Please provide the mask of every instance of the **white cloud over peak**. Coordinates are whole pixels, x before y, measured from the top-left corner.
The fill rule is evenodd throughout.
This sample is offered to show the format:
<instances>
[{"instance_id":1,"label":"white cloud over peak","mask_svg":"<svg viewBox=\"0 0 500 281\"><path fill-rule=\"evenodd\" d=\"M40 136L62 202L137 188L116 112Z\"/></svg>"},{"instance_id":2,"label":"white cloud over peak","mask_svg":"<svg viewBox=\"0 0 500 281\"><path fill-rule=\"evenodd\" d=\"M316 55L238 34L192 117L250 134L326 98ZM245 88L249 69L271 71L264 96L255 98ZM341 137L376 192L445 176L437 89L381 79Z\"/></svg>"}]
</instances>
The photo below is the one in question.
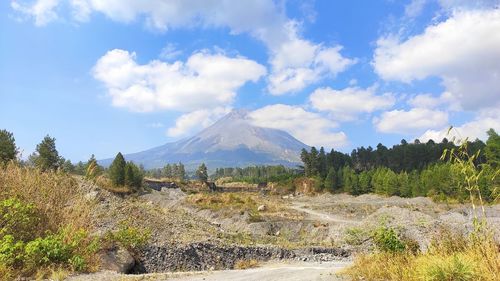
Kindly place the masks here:
<instances>
[{"instance_id":1,"label":"white cloud over peak","mask_svg":"<svg viewBox=\"0 0 500 281\"><path fill-rule=\"evenodd\" d=\"M280 104L273 104L253 111L249 113L249 117L256 126L285 130L298 139L306 144L314 146L323 146L331 148L339 148L348 144L348 140L346 135L343 131L337 132L332 131L338 126L338 124L321 116L320 114L307 111L300 106L296 106Z\"/></svg>"},{"instance_id":2,"label":"white cloud over peak","mask_svg":"<svg viewBox=\"0 0 500 281\"><path fill-rule=\"evenodd\" d=\"M467 138L472 141L478 138L484 141L488 138L486 132L491 128L495 129L498 133L500 130L500 110L493 108L492 109L482 110L474 120L465 123L460 126L454 127L450 132L448 127L442 128L438 130L428 130L420 136L419 140L426 142L431 139L437 142L445 138L449 140L453 140L458 143L459 143Z\"/></svg>"},{"instance_id":3,"label":"white cloud over peak","mask_svg":"<svg viewBox=\"0 0 500 281\"><path fill-rule=\"evenodd\" d=\"M136 54L124 50L116 49L108 52L98 60L93 70L94 77L105 85L114 106L127 108L133 111L148 112L159 110L167 110L190 111L221 106L226 106L232 103L238 89L246 83L252 81L256 81L266 73L265 67L251 60L241 57L228 57L219 53L198 52L190 56L186 62L178 61L170 63L155 60L143 65L136 63Z\"/></svg>"},{"instance_id":4,"label":"white cloud over peak","mask_svg":"<svg viewBox=\"0 0 500 281\"><path fill-rule=\"evenodd\" d=\"M217 107L214 109L202 109L198 110L182 115L176 119L175 125L167 130L167 135L171 137L178 137L185 136L193 132L207 127L213 124L219 119L231 111L231 107Z\"/></svg>"},{"instance_id":5,"label":"white cloud over peak","mask_svg":"<svg viewBox=\"0 0 500 281\"><path fill-rule=\"evenodd\" d=\"M421 34L413 36L403 41L395 37L388 36L378 40L373 63L375 70L383 79L409 82L433 76L440 77L447 91L451 93L464 109L473 110L490 106L499 102L498 97L500 93L500 50L500 9L463 10L455 12L445 21L430 26Z\"/></svg>"},{"instance_id":6,"label":"white cloud over peak","mask_svg":"<svg viewBox=\"0 0 500 281\"><path fill-rule=\"evenodd\" d=\"M372 87L364 89L357 87L349 87L339 90L338 90L337 90L328 87L315 90L310 96L310 102L315 109L332 113L336 120L353 120L358 114L367 113L371 113L375 111L391 108L395 102L395 98L392 94L388 93L380 95L375 95L376 87Z\"/></svg>"},{"instance_id":7,"label":"white cloud over peak","mask_svg":"<svg viewBox=\"0 0 500 281\"><path fill-rule=\"evenodd\" d=\"M403 110L393 110L382 113L380 117L374 118L373 122L376 128L379 132L390 133L408 134L417 135L428 129L442 128L448 124L448 113L441 111L422 108L413 108L407 111Z\"/></svg>"}]
</instances>

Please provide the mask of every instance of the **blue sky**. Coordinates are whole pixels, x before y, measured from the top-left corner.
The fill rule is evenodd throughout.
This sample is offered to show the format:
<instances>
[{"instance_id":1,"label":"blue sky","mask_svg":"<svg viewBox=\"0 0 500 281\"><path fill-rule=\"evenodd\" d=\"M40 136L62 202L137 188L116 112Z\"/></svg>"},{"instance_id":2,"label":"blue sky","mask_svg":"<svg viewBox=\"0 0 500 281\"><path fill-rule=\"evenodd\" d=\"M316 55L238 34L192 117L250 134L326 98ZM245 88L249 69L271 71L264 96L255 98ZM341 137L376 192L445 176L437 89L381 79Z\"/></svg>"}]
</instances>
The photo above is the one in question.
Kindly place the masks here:
<instances>
[{"instance_id":1,"label":"blue sky","mask_svg":"<svg viewBox=\"0 0 500 281\"><path fill-rule=\"evenodd\" d=\"M249 118L257 125L286 130L303 142L347 152L359 146L398 143L401 139L442 140L449 125L456 126L456 137L485 138L485 132L490 126L500 131L500 20L499 1L430 0L392 1L388 0L358 1L169 1L53 0L19 1L0 2L0 127L12 131L24 156L29 155L46 133L55 136L60 154L73 161L86 160L93 153L99 158L111 157L119 151L127 153L136 152L185 137L209 125L234 108L245 108L250 111Z\"/></svg>"}]
</instances>

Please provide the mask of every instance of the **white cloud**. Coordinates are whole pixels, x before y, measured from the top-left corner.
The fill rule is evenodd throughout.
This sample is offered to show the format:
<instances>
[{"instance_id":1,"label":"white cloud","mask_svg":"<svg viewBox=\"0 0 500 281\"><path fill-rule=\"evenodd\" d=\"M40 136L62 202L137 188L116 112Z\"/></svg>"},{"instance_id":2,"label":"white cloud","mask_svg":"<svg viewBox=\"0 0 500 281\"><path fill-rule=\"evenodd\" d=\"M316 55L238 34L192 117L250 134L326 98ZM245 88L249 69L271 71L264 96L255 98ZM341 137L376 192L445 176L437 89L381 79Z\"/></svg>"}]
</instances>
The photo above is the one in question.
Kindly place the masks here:
<instances>
[{"instance_id":1,"label":"white cloud","mask_svg":"<svg viewBox=\"0 0 500 281\"><path fill-rule=\"evenodd\" d=\"M168 129L166 134L171 137L178 137L187 135L193 131L202 129L207 127L213 124L219 119L231 111L231 107L218 107L214 109L204 109L198 110L182 115L176 119L175 126Z\"/></svg>"},{"instance_id":2,"label":"white cloud","mask_svg":"<svg viewBox=\"0 0 500 281\"><path fill-rule=\"evenodd\" d=\"M393 110L382 113L381 118L374 118L373 122L377 130L381 132L388 133L413 134L413 135L418 134L428 129L441 128L448 124L448 114L445 112L437 110L433 110L422 108L414 108L408 111L400 110Z\"/></svg>"},{"instance_id":3,"label":"white cloud","mask_svg":"<svg viewBox=\"0 0 500 281\"><path fill-rule=\"evenodd\" d=\"M322 79L333 78L339 73L346 70L350 65L354 64L357 60L347 58L341 55L342 46L334 44L330 46L314 43L303 38L299 35L300 23L287 18L284 11L286 4L268 0L241 0L237 1L229 0L222 1L214 0L197 1L191 0L153 0L147 1L125 0L71 0L71 7L74 18L79 21L86 21L92 12L99 12L116 21L128 23L144 18L145 24L152 29L162 31L184 27L229 27L231 34L248 33L264 43L269 50L271 71L268 81L268 89L272 94L279 95L298 91ZM29 13L32 8L40 3L48 2L52 3L45 13L43 25L57 16L55 10L59 4L59 0L39 0L32 4L15 9L22 13Z\"/></svg>"},{"instance_id":4,"label":"white cloud","mask_svg":"<svg viewBox=\"0 0 500 281\"><path fill-rule=\"evenodd\" d=\"M342 147L348 144L347 137L344 132L332 132L339 124L325 118L318 114L304 110L302 107L282 104L273 104L256 110L249 113L249 116L254 124L258 126L284 130L288 132L296 138L308 145L317 146L324 146L330 148L337 148Z\"/></svg>"},{"instance_id":5,"label":"white cloud","mask_svg":"<svg viewBox=\"0 0 500 281\"><path fill-rule=\"evenodd\" d=\"M33 3L29 4L22 2L16 1L12 1L11 4L12 9L26 16L33 18L36 26L41 26L45 25L50 22L56 20L58 17L56 10L60 3L60 0L38 0Z\"/></svg>"},{"instance_id":6,"label":"white cloud","mask_svg":"<svg viewBox=\"0 0 500 281\"><path fill-rule=\"evenodd\" d=\"M179 50L174 43L169 43L162 49L159 57L165 60L171 60L176 58L182 54L182 50Z\"/></svg>"},{"instance_id":7,"label":"white cloud","mask_svg":"<svg viewBox=\"0 0 500 281\"><path fill-rule=\"evenodd\" d=\"M406 82L423 79L432 76L440 77L447 91L451 93L464 109L475 109L490 106L499 102L498 98L500 92L500 42L500 9L491 10L462 10L454 13L450 18L443 22L428 27L422 34L411 37L402 42L397 38L389 36L378 40L373 63L376 71L381 77L387 80L398 80Z\"/></svg>"},{"instance_id":8,"label":"white cloud","mask_svg":"<svg viewBox=\"0 0 500 281\"><path fill-rule=\"evenodd\" d=\"M449 140L453 140L457 143L459 143L467 138L472 141L478 138L484 141L488 138L486 132L491 128L495 129L497 132L500 131L500 111L497 107L489 110L483 110L474 120L465 123L460 126L454 127L448 134L448 128L443 128L439 130L428 130L418 139L425 142L431 139L438 142L445 138Z\"/></svg>"},{"instance_id":9,"label":"white cloud","mask_svg":"<svg viewBox=\"0 0 500 281\"><path fill-rule=\"evenodd\" d=\"M414 107L427 108L435 108L443 106L447 107L453 110L458 110L459 105L456 102L452 94L448 92L443 92L440 96L436 96L427 93L423 94L419 94L414 96L408 100L408 104Z\"/></svg>"},{"instance_id":10,"label":"white cloud","mask_svg":"<svg viewBox=\"0 0 500 281\"><path fill-rule=\"evenodd\" d=\"M147 112L158 110L170 110L189 111L228 105L232 103L238 89L249 81L256 81L266 73L266 69L260 64L242 57L231 58L219 53L213 54L202 52L191 55L186 62L177 61L171 64L156 60L140 66L136 61L136 54L123 50L116 49L108 52L98 60L93 70L94 77L104 83L112 100L114 106L127 108L134 111Z\"/></svg>"},{"instance_id":11,"label":"white cloud","mask_svg":"<svg viewBox=\"0 0 500 281\"><path fill-rule=\"evenodd\" d=\"M313 92L310 97L310 101L313 107L318 110L331 112L337 120L350 120L355 118L357 114L366 113L371 113L375 111L391 108L395 104L395 99L393 95L389 93L379 95L375 95L376 87L372 87L364 89L357 87L348 87L341 90L336 90L328 87L318 89Z\"/></svg>"},{"instance_id":12,"label":"white cloud","mask_svg":"<svg viewBox=\"0 0 500 281\"><path fill-rule=\"evenodd\" d=\"M269 79L269 84L268 88L271 94L278 95L299 91L312 84L328 76L332 78L339 73L344 71L350 66L356 63L356 59L350 59L343 57L340 53L342 47L338 45L331 47L327 47L321 44L315 44L311 42L300 38L297 29L297 23L290 21L285 24L284 32L288 34L287 39L282 41L278 46L271 45L271 56L270 63L272 67L271 73Z\"/></svg>"}]
</instances>

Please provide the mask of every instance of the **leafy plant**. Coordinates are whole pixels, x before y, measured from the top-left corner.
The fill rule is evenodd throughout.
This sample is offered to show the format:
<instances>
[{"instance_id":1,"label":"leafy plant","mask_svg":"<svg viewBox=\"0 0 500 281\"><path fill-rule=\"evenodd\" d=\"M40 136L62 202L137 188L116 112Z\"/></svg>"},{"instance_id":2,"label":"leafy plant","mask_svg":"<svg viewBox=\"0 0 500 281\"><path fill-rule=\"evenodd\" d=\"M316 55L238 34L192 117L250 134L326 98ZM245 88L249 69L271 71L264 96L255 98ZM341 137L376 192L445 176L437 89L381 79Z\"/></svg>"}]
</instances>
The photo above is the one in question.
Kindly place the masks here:
<instances>
[{"instance_id":1,"label":"leafy plant","mask_svg":"<svg viewBox=\"0 0 500 281\"><path fill-rule=\"evenodd\" d=\"M398 233L394 229L394 228L383 226L376 229L373 233L373 240L376 246L379 251L395 253L396 252L403 252L406 248L405 244L399 237Z\"/></svg>"}]
</instances>

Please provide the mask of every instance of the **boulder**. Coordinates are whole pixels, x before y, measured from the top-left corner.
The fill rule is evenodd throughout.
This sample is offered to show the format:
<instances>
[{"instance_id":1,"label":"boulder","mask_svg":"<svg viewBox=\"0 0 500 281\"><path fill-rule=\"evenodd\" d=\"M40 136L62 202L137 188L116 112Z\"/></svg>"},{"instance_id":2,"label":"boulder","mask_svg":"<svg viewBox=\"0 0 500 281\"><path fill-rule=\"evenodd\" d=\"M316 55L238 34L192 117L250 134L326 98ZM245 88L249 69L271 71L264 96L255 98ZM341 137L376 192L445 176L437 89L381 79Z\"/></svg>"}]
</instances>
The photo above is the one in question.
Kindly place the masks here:
<instances>
[{"instance_id":1,"label":"boulder","mask_svg":"<svg viewBox=\"0 0 500 281\"><path fill-rule=\"evenodd\" d=\"M266 210L266 206L264 205L260 205L257 210L260 212L265 211Z\"/></svg>"},{"instance_id":2,"label":"boulder","mask_svg":"<svg viewBox=\"0 0 500 281\"><path fill-rule=\"evenodd\" d=\"M129 251L122 247L117 246L110 249L104 250L100 253L101 266L101 270L105 270L114 271L120 273L130 273L135 264L135 258L131 255Z\"/></svg>"}]
</instances>

